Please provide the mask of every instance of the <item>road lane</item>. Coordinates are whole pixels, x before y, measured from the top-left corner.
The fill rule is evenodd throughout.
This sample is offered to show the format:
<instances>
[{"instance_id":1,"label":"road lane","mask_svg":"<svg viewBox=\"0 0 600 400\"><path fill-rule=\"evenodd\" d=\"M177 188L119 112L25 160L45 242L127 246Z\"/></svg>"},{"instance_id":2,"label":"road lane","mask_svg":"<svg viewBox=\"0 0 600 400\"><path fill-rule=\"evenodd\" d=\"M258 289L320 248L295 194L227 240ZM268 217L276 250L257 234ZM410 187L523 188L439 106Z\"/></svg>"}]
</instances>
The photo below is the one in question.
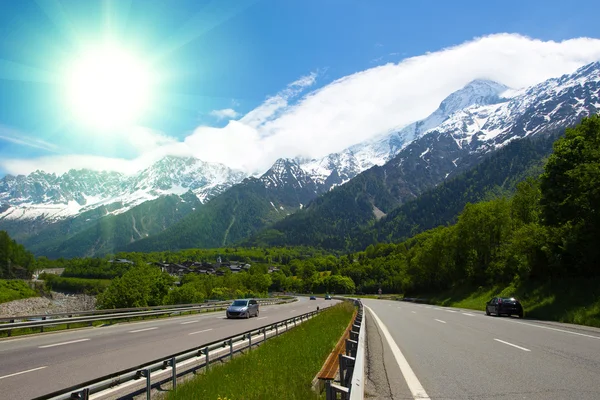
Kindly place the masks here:
<instances>
[{"instance_id":1,"label":"road lane","mask_svg":"<svg viewBox=\"0 0 600 400\"><path fill-rule=\"evenodd\" d=\"M366 299L362 302L374 311L388 330L430 398L483 399L487 398L502 399L526 398L531 399L563 399L567 398L590 399L600 399L600 329L536 321L490 317L476 311L435 307L411 303L402 303L402 308L388 306L398 302ZM411 399L411 392L405 392L406 397ZM395 378L403 380L402 375Z\"/></svg>"},{"instance_id":2,"label":"road lane","mask_svg":"<svg viewBox=\"0 0 600 400\"><path fill-rule=\"evenodd\" d=\"M0 341L0 377L45 366L49 367L25 374L15 375L0 381L0 391L2 398L19 399L28 399L104 375L211 342L274 322L315 310L318 306L322 309L338 302L321 299L311 301L301 297L297 302L281 305L261 306L260 319L256 318L230 320L225 318L224 312L193 315L72 331L65 331L53 334L18 338ZM182 324L190 321L199 321L192 324ZM67 345L56 345L68 342L73 342Z\"/></svg>"}]
</instances>

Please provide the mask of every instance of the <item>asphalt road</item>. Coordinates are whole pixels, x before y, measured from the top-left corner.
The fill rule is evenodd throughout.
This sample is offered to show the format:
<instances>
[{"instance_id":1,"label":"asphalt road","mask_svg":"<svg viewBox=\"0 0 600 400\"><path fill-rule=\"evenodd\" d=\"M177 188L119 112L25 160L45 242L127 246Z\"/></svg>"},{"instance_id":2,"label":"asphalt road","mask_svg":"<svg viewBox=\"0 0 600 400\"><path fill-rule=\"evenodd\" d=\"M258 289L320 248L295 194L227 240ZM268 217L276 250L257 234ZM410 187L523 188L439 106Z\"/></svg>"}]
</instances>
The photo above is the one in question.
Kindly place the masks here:
<instances>
[{"instance_id":1,"label":"asphalt road","mask_svg":"<svg viewBox=\"0 0 600 400\"><path fill-rule=\"evenodd\" d=\"M128 368L233 335L315 310L318 305L322 309L338 302L321 299L311 300L301 297L297 302L281 305L261 306L259 318L227 320L222 312L193 315L125 324L17 338L0 341L0 399L28 399L58 390L120 370Z\"/></svg>"},{"instance_id":2,"label":"asphalt road","mask_svg":"<svg viewBox=\"0 0 600 400\"><path fill-rule=\"evenodd\" d=\"M367 393L377 399L407 399L420 398L443 399L600 399L600 329L557 323L514 318L487 316L482 312L393 301L364 299L363 303L375 314L367 313L368 352Z\"/></svg>"}]
</instances>

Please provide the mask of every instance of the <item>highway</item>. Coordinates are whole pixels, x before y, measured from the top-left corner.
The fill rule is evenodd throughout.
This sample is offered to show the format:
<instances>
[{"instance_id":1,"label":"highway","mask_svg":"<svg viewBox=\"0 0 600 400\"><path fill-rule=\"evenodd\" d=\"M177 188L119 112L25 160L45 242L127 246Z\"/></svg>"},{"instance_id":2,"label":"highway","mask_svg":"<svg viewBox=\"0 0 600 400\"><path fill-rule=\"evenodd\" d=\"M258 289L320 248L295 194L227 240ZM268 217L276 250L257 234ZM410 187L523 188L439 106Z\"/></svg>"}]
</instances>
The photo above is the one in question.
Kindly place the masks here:
<instances>
[{"instance_id":1,"label":"highway","mask_svg":"<svg viewBox=\"0 0 600 400\"><path fill-rule=\"evenodd\" d=\"M600 329L568 324L503 317L486 316L483 312L392 301L364 299L363 303L367 307L367 331L368 363L366 397L381 399L538 399L542 400L561 399L600 399Z\"/></svg>"},{"instance_id":2,"label":"highway","mask_svg":"<svg viewBox=\"0 0 600 400\"><path fill-rule=\"evenodd\" d=\"M91 328L0 340L0 398L13 400L28 399L45 394L104 375L128 368L252 329L312 311L318 306L322 309L338 302L319 299L311 301L301 296L297 302L281 305L261 306L259 316L249 319L226 319L223 312L200 314Z\"/></svg>"}]
</instances>

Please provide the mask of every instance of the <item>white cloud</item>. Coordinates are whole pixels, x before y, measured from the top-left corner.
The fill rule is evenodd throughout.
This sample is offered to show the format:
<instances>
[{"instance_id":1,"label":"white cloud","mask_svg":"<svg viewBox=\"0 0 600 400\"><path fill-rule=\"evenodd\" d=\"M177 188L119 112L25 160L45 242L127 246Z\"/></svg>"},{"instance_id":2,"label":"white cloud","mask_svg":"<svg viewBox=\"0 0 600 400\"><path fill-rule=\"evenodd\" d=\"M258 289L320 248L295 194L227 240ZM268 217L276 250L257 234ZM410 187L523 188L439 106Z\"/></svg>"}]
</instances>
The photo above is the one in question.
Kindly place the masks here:
<instances>
[{"instance_id":1,"label":"white cloud","mask_svg":"<svg viewBox=\"0 0 600 400\"><path fill-rule=\"evenodd\" d=\"M491 79L515 88L533 85L546 79L575 71L580 66L600 59L600 40L587 38L572 39L561 42L542 41L513 34L497 34L472 40L460 45L372 68L344 77L300 97L310 87L316 83L317 74L313 73L294 82L278 94L269 98L237 121L231 121L223 128L199 127L182 142L157 144L126 166L144 165L165 154L194 155L208 161L218 162L252 172L266 170L278 157L320 157L423 118L433 111L445 97L474 79ZM16 164L1 161L0 166L10 172ZM29 162L32 170L38 168L37 159ZM53 171L52 163L48 163L48 170ZM57 165L63 161L55 158Z\"/></svg>"},{"instance_id":2,"label":"white cloud","mask_svg":"<svg viewBox=\"0 0 600 400\"><path fill-rule=\"evenodd\" d=\"M127 140L138 152L143 154L160 147L177 143L176 139L168 136L161 132L143 127L134 127L133 129L125 134Z\"/></svg>"},{"instance_id":3,"label":"white cloud","mask_svg":"<svg viewBox=\"0 0 600 400\"><path fill-rule=\"evenodd\" d=\"M223 119L227 118L229 119L233 119L239 116L239 113L235 111L235 110L231 108L226 108L228 109L215 110L211 111L210 114L211 116L215 117L220 120Z\"/></svg>"}]
</instances>

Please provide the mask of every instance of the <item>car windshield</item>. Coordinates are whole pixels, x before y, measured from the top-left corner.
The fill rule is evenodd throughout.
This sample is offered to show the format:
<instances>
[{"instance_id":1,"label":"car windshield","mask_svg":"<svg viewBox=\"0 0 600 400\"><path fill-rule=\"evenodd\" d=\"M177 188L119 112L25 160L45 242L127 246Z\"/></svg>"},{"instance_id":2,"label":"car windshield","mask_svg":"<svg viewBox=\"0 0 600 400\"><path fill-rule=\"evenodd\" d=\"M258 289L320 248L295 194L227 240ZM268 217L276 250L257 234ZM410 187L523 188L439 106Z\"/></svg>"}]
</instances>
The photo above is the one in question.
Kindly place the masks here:
<instances>
[{"instance_id":1,"label":"car windshield","mask_svg":"<svg viewBox=\"0 0 600 400\"><path fill-rule=\"evenodd\" d=\"M246 300L235 300L232 305L233 306L246 306L248 305L248 301Z\"/></svg>"},{"instance_id":2,"label":"car windshield","mask_svg":"<svg viewBox=\"0 0 600 400\"><path fill-rule=\"evenodd\" d=\"M507 303L515 303L518 301L514 298L502 298L502 302Z\"/></svg>"}]
</instances>

